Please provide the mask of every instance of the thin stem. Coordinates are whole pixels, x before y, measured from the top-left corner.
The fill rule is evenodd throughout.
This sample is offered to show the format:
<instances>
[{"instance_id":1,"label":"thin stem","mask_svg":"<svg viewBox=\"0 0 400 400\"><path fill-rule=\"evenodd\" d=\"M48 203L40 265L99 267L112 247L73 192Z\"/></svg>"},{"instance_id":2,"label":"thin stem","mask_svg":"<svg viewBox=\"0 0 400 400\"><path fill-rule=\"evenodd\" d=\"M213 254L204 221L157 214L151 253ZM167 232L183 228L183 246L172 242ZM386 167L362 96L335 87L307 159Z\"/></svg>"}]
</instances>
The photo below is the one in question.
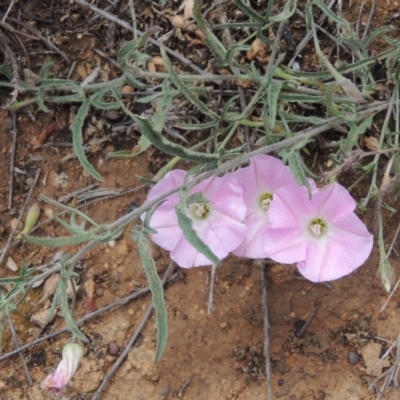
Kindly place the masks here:
<instances>
[{"instance_id":1,"label":"thin stem","mask_svg":"<svg viewBox=\"0 0 400 400\"><path fill-rule=\"evenodd\" d=\"M9 327L16 349L19 353L20 358L28 381L30 385L33 385L33 381L27 365L26 359L20 350L21 350L18 338L16 334L15 328L12 320L10 316L8 316L8 323Z\"/></svg>"},{"instance_id":2,"label":"thin stem","mask_svg":"<svg viewBox=\"0 0 400 400\"><path fill-rule=\"evenodd\" d=\"M0 256L0 265L1 265L9 249L12 240L15 234L23 215L25 212L27 208L33 194L34 189L36 186L41 170L40 167L36 172L36 174L33 182L30 188L30 190L23 206L16 223L14 229L11 231L5 246Z\"/></svg>"},{"instance_id":3,"label":"thin stem","mask_svg":"<svg viewBox=\"0 0 400 400\"><path fill-rule=\"evenodd\" d=\"M93 397L93 400L99 400L105 387L118 369L131 350L132 347L145 325L153 310L153 303L148 308L143 317L136 330L131 338L127 344L124 350L118 358L110 370L108 371L103 380ZM162 280L164 286L170 274L175 266L175 262L171 261L166 271Z\"/></svg>"},{"instance_id":4,"label":"thin stem","mask_svg":"<svg viewBox=\"0 0 400 400\"><path fill-rule=\"evenodd\" d=\"M8 209L10 210L12 207L13 190L14 174L14 169L15 155L17 139L17 131L16 114L13 111L12 114L13 127L11 132L12 134L12 143L10 161L10 175L9 180Z\"/></svg>"},{"instance_id":5,"label":"thin stem","mask_svg":"<svg viewBox=\"0 0 400 400\"><path fill-rule=\"evenodd\" d=\"M268 400L273 400L272 384L271 383L272 380L271 375L271 366L269 348L270 343L269 330L268 302L267 293L266 273L265 262L261 262L261 280L262 300L262 304L264 319L264 350L265 364L266 380L267 386Z\"/></svg>"},{"instance_id":6,"label":"thin stem","mask_svg":"<svg viewBox=\"0 0 400 400\"><path fill-rule=\"evenodd\" d=\"M210 286L209 290L208 305L208 315L212 315L211 314L214 309L213 304L213 299L214 285L216 277L216 271L217 267L216 264L213 264L211 268Z\"/></svg>"}]
</instances>

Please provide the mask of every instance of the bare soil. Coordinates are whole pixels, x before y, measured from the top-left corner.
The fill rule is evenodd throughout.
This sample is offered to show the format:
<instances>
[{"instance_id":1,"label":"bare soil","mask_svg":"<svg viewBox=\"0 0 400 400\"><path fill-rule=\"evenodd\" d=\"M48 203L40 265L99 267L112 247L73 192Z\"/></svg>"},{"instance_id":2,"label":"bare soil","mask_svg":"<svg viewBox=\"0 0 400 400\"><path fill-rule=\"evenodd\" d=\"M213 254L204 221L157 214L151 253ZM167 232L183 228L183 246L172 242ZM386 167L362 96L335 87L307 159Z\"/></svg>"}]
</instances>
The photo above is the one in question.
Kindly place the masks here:
<instances>
[{"instance_id":1,"label":"bare soil","mask_svg":"<svg viewBox=\"0 0 400 400\"><path fill-rule=\"evenodd\" d=\"M125 362L105 389L102 400L163 400L172 398L215 400L229 399L246 400L266 399L263 316L261 302L260 267L254 263L231 256L218 268L212 316L207 315L208 281L209 268L197 268L179 271L178 279L166 286L165 294L169 315L169 335L168 346L160 363L154 366L156 330L152 315ZM396 293L384 312L379 312L388 296L375 276L379 260L376 248L366 264L350 276L326 285L312 283L301 279L292 266L270 264L267 271L273 389L276 398L295 400L305 399L364 400L376 398L367 386L389 365L383 364L372 374L371 368L398 335L400 320L400 292ZM57 145L33 149L34 138L63 114L67 118L70 110L61 107L53 109L52 114L36 113L33 120L24 112L18 113L18 137L15 164L12 211L7 209L9 186L9 162L12 139L10 132L10 116L0 113L0 168L2 175L0 182L0 247L4 246L11 228L11 220L17 217L26 197L35 172L41 168L40 178L35 190L32 203L40 193L57 199L66 194L88 186L94 182L83 173L78 161L74 157L63 163L62 158L73 152L72 147L60 147L59 142L71 143L71 135L68 129L56 132L47 139ZM65 398L84 399L96 390L135 331L151 301L150 295L146 294L85 323L81 329L91 339L80 367L65 393ZM85 255L80 272L80 285L92 277L95 283L95 307L99 309L126 296L147 285L136 246L127 233L112 248L106 243ZM0 400L28 399L33 400L55 398L40 389L39 384L58 364L62 349L71 335L64 333L22 351L35 384L28 384L20 358L17 354L0 362ZM134 147L136 138L128 135L122 139L115 137L92 151L90 160L103 177L100 187L124 190L142 186L138 176L150 178L166 159L156 151L150 151L133 159L104 161L105 155L111 150ZM50 299L38 304L43 294L41 287L31 291L22 305L12 316L17 336L21 345L64 327L64 320L59 315L42 330L31 318L49 307ZM82 210L99 223L110 223L145 200L148 187L143 187L129 194L90 205ZM62 49L77 62L72 75L82 80L97 56L89 46L91 42L101 43L103 37L90 34L78 40L74 36L62 38ZM13 247L9 254L19 266L23 260L31 266L39 266L52 259L57 250L21 244ZM394 2L378 1L372 29L390 23L398 4ZM38 229L34 235L54 237L68 233L54 222L48 222ZM384 224L388 244L393 237L399 217L387 214ZM154 254L159 272L164 272L170 261L166 253L154 247ZM4 334L2 352L6 353L16 348L7 328ZM87 313L83 293L79 290L76 314L78 319ZM356 21L360 2L356 0L344 15L352 22ZM397 278L400 274L400 257L396 254L390 258ZM400 399L400 389L390 387L385 399ZM372 230L372 206L361 217ZM357 187L357 200L366 195L367 187ZM41 221L46 220L45 209L52 209L49 205L41 204ZM0 272L1 278L15 273L3 266ZM305 322L315 312L309 327L300 335ZM62 172L66 177L64 186L56 179ZM398 33L400 24L395 19L393 27ZM78 248L68 248L61 251L77 252ZM342 177L343 182L354 177L348 175ZM73 198L69 204L77 204ZM390 204L397 209L399 204Z\"/></svg>"}]
</instances>

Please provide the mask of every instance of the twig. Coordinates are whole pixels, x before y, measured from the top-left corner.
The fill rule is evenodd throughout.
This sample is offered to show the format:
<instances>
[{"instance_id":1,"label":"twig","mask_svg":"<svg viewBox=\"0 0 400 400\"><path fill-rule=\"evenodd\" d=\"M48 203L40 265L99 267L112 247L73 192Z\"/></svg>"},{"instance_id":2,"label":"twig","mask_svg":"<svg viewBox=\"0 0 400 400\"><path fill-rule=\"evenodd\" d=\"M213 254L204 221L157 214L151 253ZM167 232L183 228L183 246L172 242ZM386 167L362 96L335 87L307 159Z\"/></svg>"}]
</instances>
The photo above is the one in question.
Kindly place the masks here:
<instances>
[{"instance_id":1,"label":"twig","mask_svg":"<svg viewBox=\"0 0 400 400\"><path fill-rule=\"evenodd\" d=\"M13 238L24 213L30 201L33 194L34 189L37 183L41 171L40 167L36 172L36 174L33 182L30 188L30 190L26 199L23 207L20 213L16 223L14 229L11 231L6 244L2 251L1 255L0 256L0 265L1 265L9 249L11 242Z\"/></svg>"},{"instance_id":2,"label":"twig","mask_svg":"<svg viewBox=\"0 0 400 400\"><path fill-rule=\"evenodd\" d=\"M267 386L268 400L273 400L273 396L271 380L271 366L269 350L270 337L269 336L269 323L268 310L267 287L265 274L266 270L264 261L261 264L261 279L262 301L262 305L264 317L264 352L265 362L266 382Z\"/></svg>"},{"instance_id":3,"label":"twig","mask_svg":"<svg viewBox=\"0 0 400 400\"><path fill-rule=\"evenodd\" d=\"M149 292L151 288L147 287L140 289L129 295L119 300L93 312L84 316L75 323L79 326L83 324L87 321L92 319L116 307L127 304L129 302ZM68 326L63 328L45 336L38 338L33 341L22 346L17 349L4 354L0 356L0 361L8 358L18 353L43 341L48 340L62 333L69 331ZM178 274L174 274L168 279L167 283L171 283L178 279ZM50 275L54 273L58 269L53 269L50 271Z\"/></svg>"},{"instance_id":4,"label":"twig","mask_svg":"<svg viewBox=\"0 0 400 400\"><path fill-rule=\"evenodd\" d=\"M8 323L11 334L12 335L15 346L19 353L20 358L23 365L23 366L29 385L33 385L33 381L27 365L26 359L20 350L20 346L18 338L16 334L15 328L11 318L8 314Z\"/></svg>"},{"instance_id":5,"label":"twig","mask_svg":"<svg viewBox=\"0 0 400 400\"><path fill-rule=\"evenodd\" d=\"M180 398L182 397L184 392L191 382L193 381L194 377L192 377L186 381L182 387L178 394L179 399Z\"/></svg>"},{"instance_id":6,"label":"twig","mask_svg":"<svg viewBox=\"0 0 400 400\"><path fill-rule=\"evenodd\" d=\"M13 189L14 173L15 152L16 150L17 134L16 113L12 111L12 119L13 123L12 134L12 143L10 161L10 168L9 187L8 208L10 210L12 206Z\"/></svg>"},{"instance_id":7,"label":"twig","mask_svg":"<svg viewBox=\"0 0 400 400\"><path fill-rule=\"evenodd\" d=\"M299 44L296 49L292 58L289 62L288 65L289 69L293 64L293 63L301 52L305 47L310 40L312 36L312 31L309 31ZM319 20L318 19L318 24L321 25L326 18L326 14L322 14ZM331 9L335 3L337 1L335 0L331 0L331 1L328 6L329 9Z\"/></svg>"},{"instance_id":8,"label":"twig","mask_svg":"<svg viewBox=\"0 0 400 400\"><path fill-rule=\"evenodd\" d=\"M124 350L118 358L112 367L107 373L104 378L101 384L93 396L93 400L99 400L103 391L105 387L118 369L131 350L131 348L145 325L153 310L153 303L148 308L146 312L133 335L126 346ZM162 280L163 286L168 278L168 277L175 266L175 262L171 261L166 271Z\"/></svg>"},{"instance_id":9,"label":"twig","mask_svg":"<svg viewBox=\"0 0 400 400\"><path fill-rule=\"evenodd\" d=\"M95 183L90 185L89 185L81 189L71 192L66 195L62 196L59 199L58 197L58 202L62 203L65 202L69 201L70 199L75 197L80 194L90 190L94 189L99 186L99 183Z\"/></svg>"},{"instance_id":10,"label":"twig","mask_svg":"<svg viewBox=\"0 0 400 400\"><path fill-rule=\"evenodd\" d=\"M46 38L38 31L28 24L25 23L17 19L11 18L9 18L9 20L22 26L27 30L35 35L51 49L61 56L66 62L70 63L70 59L66 55L66 54L59 49L51 42Z\"/></svg>"},{"instance_id":11,"label":"twig","mask_svg":"<svg viewBox=\"0 0 400 400\"><path fill-rule=\"evenodd\" d=\"M83 0L75 0L75 2L88 8L97 13L101 15L105 18L109 20L113 21L117 24L130 31L130 32L134 32L133 27L126 22L121 20L112 14L100 9L99 8L88 3ZM206 73L199 68L189 60L180 54L174 51L167 47L163 44L166 52L174 57L181 62L189 67L193 70L202 75ZM148 41L154 45L160 47L160 43L156 40L150 37L149 36ZM137 29L137 34L143 35L145 34Z\"/></svg>"},{"instance_id":12,"label":"twig","mask_svg":"<svg viewBox=\"0 0 400 400\"><path fill-rule=\"evenodd\" d=\"M216 277L216 271L217 267L214 263L211 268L210 286L209 290L208 307L208 315L212 315L211 314L214 308L213 307L213 299L214 285Z\"/></svg>"},{"instance_id":13,"label":"twig","mask_svg":"<svg viewBox=\"0 0 400 400\"><path fill-rule=\"evenodd\" d=\"M376 0L372 0L371 8L370 11L368 19L364 30L363 35L361 40L364 41L366 38L370 27L375 10L376 6Z\"/></svg>"},{"instance_id":14,"label":"twig","mask_svg":"<svg viewBox=\"0 0 400 400\"><path fill-rule=\"evenodd\" d=\"M12 8L14 4L14 0L11 0L11 1L7 10L5 13L3 18L1 22L4 23L6 20L8 16L8 15Z\"/></svg>"},{"instance_id":15,"label":"twig","mask_svg":"<svg viewBox=\"0 0 400 400\"><path fill-rule=\"evenodd\" d=\"M299 332L296 336L299 338L303 337L314 318L316 314L316 310L314 310L310 315L307 320L304 324L302 328L301 328Z\"/></svg>"},{"instance_id":16,"label":"twig","mask_svg":"<svg viewBox=\"0 0 400 400\"><path fill-rule=\"evenodd\" d=\"M78 209L82 208L87 207L100 201L111 199L131 193L139 190L145 187L147 185L140 185L140 186L126 190L125 191L118 194L113 195L102 198L95 199L89 202L82 204L77 205L75 208ZM49 218L39 223L29 232L32 233L34 232L38 229L44 225L54 220L54 218ZM23 240L21 239L11 244L10 248L12 248L18 244ZM62 211L58 213L57 212L56 216L61 216L69 212L70 211ZM0 253L4 252L6 248L5 246L3 249L0 249Z\"/></svg>"},{"instance_id":17,"label":"twig","mask_svg":"<svg viewBox=\"0 0 400 400\"><path fill-rule=\"evenodd\" d=\"M361 22L363 10L365 4L365 0L362 0L360 7L360 8L357 20L356 27L355 31L357 36L359 36L359 30Z\"/></svg>"},{"instance_id":18,"label":"twig","mask_svg":"<svg viewBox=\"0 0 400 400\"><path fill-rule=\"evenodd\" d=\"M383 312L389 303L389 302L398 288L400 284L400 277L392 290L390 294L384 304L380 310L380 313ZM396 232L393 238L390 246L388 251L386 255L386 259L388 258L393 248L394 244L396 241L400 231L400 221L399 223Z\"/></svg>"}]
</instances>

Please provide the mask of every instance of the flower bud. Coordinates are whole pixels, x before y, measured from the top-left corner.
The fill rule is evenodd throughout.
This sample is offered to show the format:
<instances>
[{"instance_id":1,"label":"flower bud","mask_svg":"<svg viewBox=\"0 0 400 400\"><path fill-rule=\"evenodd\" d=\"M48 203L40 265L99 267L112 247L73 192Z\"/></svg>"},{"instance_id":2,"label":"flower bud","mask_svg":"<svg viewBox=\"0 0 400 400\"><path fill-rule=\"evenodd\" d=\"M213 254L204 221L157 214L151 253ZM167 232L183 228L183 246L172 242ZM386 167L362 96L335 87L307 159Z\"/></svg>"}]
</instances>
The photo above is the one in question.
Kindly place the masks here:
<instances>
[{"instance_id":1,"label":"flower bud","mask_svg":"<svg viewBox=\"0 0 400 400\"><path fill-rule=\"evenodd\" d=\"M22 233L15 237L15 239L20 239L22 234L26 234L30 232L30 231L36 224L39 218L40 214L40 210L39 205L36 203L29 208L25 222L25 225L23 229Z\"/></svg>"},{"instance_id":2,"label":"flower bud","mask_svg":"<svg viewBox=\"0 0 400 400\"><path fill-rule=\"evenodd\" d=\"M80 344L74 343L69 343L64 346L62 353L62 359L57 368L56 371L47 376L44 380L40 385L41 389L46 390L52 391L58 394L62 392L73 376L76 371L84 353L84 349Z\"/></svg>"}]
</instances>

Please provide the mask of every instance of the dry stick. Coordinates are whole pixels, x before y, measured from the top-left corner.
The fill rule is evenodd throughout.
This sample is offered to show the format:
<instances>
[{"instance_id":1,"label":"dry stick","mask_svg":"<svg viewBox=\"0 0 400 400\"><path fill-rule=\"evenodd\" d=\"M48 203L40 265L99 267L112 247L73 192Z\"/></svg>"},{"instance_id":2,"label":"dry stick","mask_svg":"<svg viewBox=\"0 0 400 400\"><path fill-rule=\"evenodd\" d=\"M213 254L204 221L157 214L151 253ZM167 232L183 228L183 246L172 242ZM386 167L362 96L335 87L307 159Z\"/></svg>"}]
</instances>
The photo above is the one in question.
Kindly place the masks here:
<instances>
[{"instance_id":1,"label":"dry stick","mask_svg":"<svg viewBox=\"0 0 400 400\"><path fill-rule=\"evenodd\" d=\"M368 19L363 35L361 40L363 41L365 40L369 30L375 10L376 6L376 0L372 0L372 3Z\"/></svg>"},{"instance_id":2,"label":"dry stick","mask_svg":"<svg viewBox=\"0 0 400 400\"><path fill-rule=\"evenodd\" d=\"M261 262L261 279L262 301L262 305L264 317L264 347L265 367L267 388L268 396L268 400L273 400L273 395L271 381L271 366L269 350L269 345L270 341L269 336L269 326L268 307L267 290L265 274L266 270L265 266L265 262Z\"/></svg>"},{"instance_id":3,"label":"dry stick","mask_svg":"<svg viewBox=\"0 0 400 400\"><path fill-rule=\"evenodd\" d=\"M13 238L24 213L27 208L28 205L33 194L34 189L37 183L41 171L40 167L36 172L36 174L28 195L23 207L20 213L17 221L9 236L6 244L0 256L0 265L1 265L3 261L5 256L7 253Z\"/></svg>"},{"instance_id":4,"label":"dry stick","mask_svg":"<svg viewBox=\"0 0 400 400\"><path fill-rule=\"evenodd\" d=\"M88 3L83 0L75 0L75 2L86 7L95 12L101 15L105 18L116 23L131 32L133 32L132 26L126 22L121 20L112 14L100 9L99 8ZM197 66L180 54L163 45L166 52L201 75L205 75L205 72L199 68ZM150 37L147 40L154 45L160 47L160 43L156 40ZM140 36L145 34L137 29L137 32Z\"/></svg>"},{"instance_id":5,"label":"dry stick","mask_svg":"<svg viewBox=\"0 0 400 400\"><path fill-rule=\"evenodd\" d=\"M101 384L94 395L93 400L99 400L103 391L105 387L118 369L124 360L127 356L140 333L144 327L153 310L153 302L148 308L140 323L135 332L126 346L124 350L118 358L110 370L106 375L103 380ZM168 277L175 266L175 262L171 261L166 271L162 280L163 285L167 282Z\"/></svg>"},{"instance_id":6,"label":"dry stick","mask_svg":"<svg viewBox=\"0 0 400 400\"><path fill-rule=\"evenodd\" d=\"M12 317L8 316L8 323L11 334L16 348L19 352L19 356L20 356L27 379L30 385L33 385L33 381L27 365L27 363L24 356L20 350L20 346L18 338L16 334L15 328L11 318Z\"/></svg>"},{"instance_id":7,"label":"dry stick","mask_svg":"<svg viewBox=\"0 0 400 400\"><path fill-rule=\"evenodd\" d=\"M9 187L8 208L10 210L12 206L13 189L14 173L15 150L16 152L17 131L16 116L15 112L12 112L12 119L13 123L12 134L12 143L10 161L10 170Z\"/></svg>"},{"instance_id":8,"label":"dry stick","mask_svg":"<svg viewBox=\"0 0 400 400\"><path fill-rule=\"evenodd\" d=\"M239 95L241 109L242 113L245 112L247 106L245 94L243 87L239 86L237 88ZM218 4L217 7L221 24L225 24L228 22L224 10L221 5L222 4ZM227 27L227 29L225 29L226 37L227 42L230 47L234 44L232 36L230 31ZM249 132L249 127L245 126L245 133L246 141L250 147ZM233 73L240 72L237 68L233 68ZM205 18L204 16L203 14L203 18Z\"/></svg>"},{"instance_id":9,"label":"dry stick","mask_svg":"<svg viewBox=\"0 0 400 400\"><path fill-rule=\"evenodd\" d=\"M302 50L303 50L310 40L312 36L312 31L311 31L307 33L307 34L302 40L297 47L292 58L288 64L289 69L292 65L293 65L293 63L296 59ZM326 19L326 15L322 14L318 22L320 26L324 21ZM336 1L337 0L332 0L328 6L329 9L331 9Z\"/></svg>"},{"instance_id":10,"label":"dry stick","mask_svg":"<svg viewBox=\"0 0 400 400\"><path fill-rule=\"evenodd\" d=\"M216 271L217 267L214 263L211 267L211 271L210 284L208 302L208 315L211 315L214 308L213 305L213 301L214 285L216 277Z\"/></svg>"},{"instance_id":11,"label":"dry stick","mask_svg":"<svg viewBox=\"0 0 400 400\"><path fill-rule=\"evenodd\" d=\"M70 59L68 58L64 52L63 52L46 38L38 31L28 24L25 23L17 19L11 18L9 18L9 20L22 26L27 30L35 35L51 49L53 50L63 58L66 62L70 63Z\"/></svg>"},{"instance_id":12,"label":"dry stick","mask_svg":"<svg viewBox=\"0 0 400 400\"><path fill-rule=\"evenodd\" d=\"M384 311L397 289L400 284L400 278L399 278L396 284L385 302L380 311L380 313ZM388 258L393 248L394 244L396 241L400 231L400 221L399 223L396 232L393 238L389 249L386 256L386 260Z\"/></svg>"},{"instance_id":13,"label":"dry stick","mask_svg":"<svg viewBox=\"0 0 400 400\"><path fill-rule=\"evenodd\" d=\"M125 195L139 190L145 187L147 185L141 185L139 186L114 195L108 196L102 197L104 198L95 199L89 202L81 204L75 207L75 209L78 209L86 207L96 203L100 201L111 199ZM34 232L42 226L50 222L54 221L54 218L50 218L38 223L35 227L31 229L30 233ZM61 216L69 212L68 210L64 210L54 215L60 217ZM20 239L12 244L10 247L11 248L22 242L23 239ZM0 253L4 252L5 248L5 247L2 249L0 249Z\"/></svg>"},{"instance_id":14,"label":"dry stick","mask_svg":"<svg viewBox=\"0 0 400 400\"><path fill-rule=\"evenodd\" d=\"M363 9L365 4L365 0L362 0L362 3L361 3L359 12L357 20L356 27L355 31L357 36L359 37L359 30L361 22Z\"/></svg>"},{"instance_id":15,"label":"dry stick","mask_svg":"<svg viewBox=\"0 0 400 400\"><path fill-rule=\"evenodd\" d=\"M335 37L331 34L325 29L321 26L319 24L315 23L315 27L320 31L323 33L333 41L336 46L341 48L347 53L351 55L354 55L352 51L345 45L342 43L338 43L337 38ZM304 13L298 10L296 10L296 13L303 18L304 18Z\"/></svg>"},{"instance_id":16,"label":"dry stick","mask_svg":"<svg viewBox=\"0 0 400 400\"><path fill-rule=\"evenodd\" d=\"M6 20L8 15L12 8L14 4L14 0L11 0L11 1L7 10L1 22L4 23Z\"/></svg>"},{"instance_id":17,"label":"dry stick","mask_svg":"<svg viewBox=\"0 0 400 400\"><path fill-rule=\"evenodd\" d=\"M0 22L0 27L6 29L17 36L18 35L19 35L32 40L38 40L38 38L34 36L28 34L22 31L16 29L12 27L12 26L5 22Z\"/></svg>"},{"instance_id":18,"label":"dry stick","mask_svg":"<svg viewBox=\"0 0 400 400\"><path fill-rule=\"evenodd\" d=\"M80 319L75 322L78 326L83 324L88 321L116 307L127 304L128 302L148 293L150 291L150 287L147 287L140 289L129 295L119 300L91 313L86 315ZM41 342L52 338L62 333L69 331L68 327L65 327L43 337L38 338L31 342L19 347L19 348L4 354L0 356L0 361L8 358L20 352ZM174 274L168 279L167 283L172 283L178 279L178 274Z\"/></svg>"}]
</instances>

